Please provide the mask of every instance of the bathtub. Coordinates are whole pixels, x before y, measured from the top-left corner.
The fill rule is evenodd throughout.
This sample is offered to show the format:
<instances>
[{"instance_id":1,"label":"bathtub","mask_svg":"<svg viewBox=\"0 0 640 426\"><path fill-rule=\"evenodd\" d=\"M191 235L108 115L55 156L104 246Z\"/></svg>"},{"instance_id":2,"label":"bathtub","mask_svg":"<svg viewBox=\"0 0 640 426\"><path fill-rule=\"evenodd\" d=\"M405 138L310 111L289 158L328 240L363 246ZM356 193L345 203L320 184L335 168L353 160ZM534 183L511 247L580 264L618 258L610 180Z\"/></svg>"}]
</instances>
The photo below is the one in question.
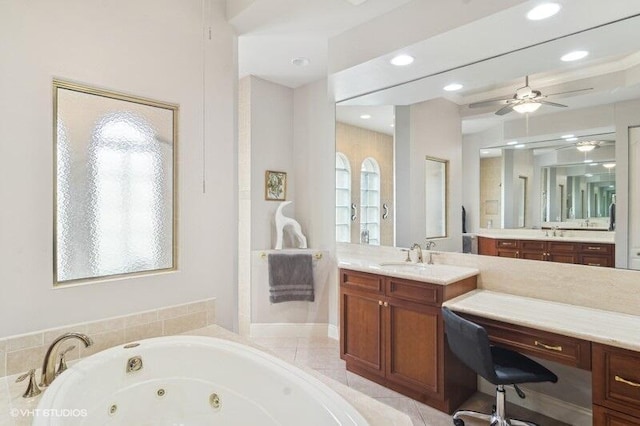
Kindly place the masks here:
<instances>
[{"instance_id":1,"label":"bathtub","mask_svg":"<svg viewBox=\"0 0 640 426\"><path fill-rule=\"evenodd\" d=\"M281 426L367 425L366 420L338 394L311 375L294 366L255 348L230 341L211 337L187 336L174 336L149 339L108 349L79 361L58 377L44 393L37 407L33 425L120 425L129 426L136 425L163 426L194 425Z\"/></svg>"}]
</instances>

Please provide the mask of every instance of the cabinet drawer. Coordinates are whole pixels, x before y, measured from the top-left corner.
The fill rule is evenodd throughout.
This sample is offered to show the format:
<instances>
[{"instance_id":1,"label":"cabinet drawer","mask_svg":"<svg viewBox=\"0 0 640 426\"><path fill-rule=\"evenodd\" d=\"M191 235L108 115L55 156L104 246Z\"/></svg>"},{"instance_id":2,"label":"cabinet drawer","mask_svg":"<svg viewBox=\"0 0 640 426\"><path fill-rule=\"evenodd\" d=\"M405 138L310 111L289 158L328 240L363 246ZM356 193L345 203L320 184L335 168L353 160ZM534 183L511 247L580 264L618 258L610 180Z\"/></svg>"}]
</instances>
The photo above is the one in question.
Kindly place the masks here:
<instances>
[{"instance_id":1,"label":"cabinet drawer","mask_svg":"<svg viewBox=\"0 0 640 426\"><path fill-rule=\"evenodd\" d=\"M520 242L520 248L523 250L540 251L544 251L546 247L544 246L546 245L544 241L528 240L523 240L521 241Z\"/></svg>"},{"instance_id":2,"label":"cabinet drawer","mask_svg":"<svg viewBox=\"0 0 640 426\"><path fill-rule=\"evenodd\" d=\"M607 255L603 256L604 255L586 254L581 255L581 264L590 266L613 267L612 261L611 257Z\"/></svg>"},{"instance_id":3,"label":"cabinet drawer","mask_svg":"<svg viewBox=\"0 0 640 426\"><path fill-rule=\"evenodd\" d=\"M640 426L640 418L629 416L629 415L612 410L597 405L593 405L593 426Z\"/></svg>"},{"instance_id":4,"label":"cabinet drawer","mask_svg":"<svg viewBox=\"0 0 640 426\"><path fill-rule=\"evenodd\" d=\"M556 253L570 253L577 252L578 249L576 244L574 243L561 242L549 241L547 248L549 252Z\"/></svg>"},{"instance_id":5,"label":"cabinet drawer","mask_svg":"<svg viewBox=\"0 0 640 426\"><path fill-rule=\"evenodd\" d=\"M383 289L383 277L377 275L354 271L350 270L340 269L340 284L345 287L378 293L382 293Z\"/></svg>"},{"instance_id":6,"label":"cabinet drawer","mask_svg":"<svg viewBox=\"0 0 640 426\"><path fill-rule=\"evenodd\" d=\"M580 249L581 253L590 254L611 254L613 245L611 244L593 244L589 243L587 244L581 244Z\"/></svg>"},{"instance_id":7,"label":"cabinet drawer","mask_svg":"<svg viewBox=\"0 0 640 426\"><path fill-rule=\"evenodd\" d=\"M629 414L640 417L640 353L593 343L593 403Z\"/></svg>"},{"instance_id":8,"label":"cabinet drawer","mask_svg":"<svg viewBox=\"0 0 640 426\"><path fill-rule=\"evenodd\" d=\"M490 340L497 345L509 348L525 354L531 355L587 370L591 369L591 346L590 342L566 336L534 329L473 316L463 315L472 321L482 326L487 330Z\"/></svg>"},{"instance_id":9,"label":"cabinet drawer","mask_svg":"<svg viewBox=\"0 0 640 426\"><path fill-rule=\"evenodd\" d=\"M442 302L439 297L439 291L442 287L422 282L401 279L390 277L385 281L387 282L386 295L398 299L421 303L424 304L437 305Z\"/></svg>"},{"instance_id":10,"label":"cabinet drawer","mask_svg":"<svg viewBox=\"0 0 640 426\"><path fill-rule=\"evenodd\" d=\"M499 248L512 248L514 249L519 247L519 241L517 240L496 240L496 247Z\"/></svg>"}]
</instances>

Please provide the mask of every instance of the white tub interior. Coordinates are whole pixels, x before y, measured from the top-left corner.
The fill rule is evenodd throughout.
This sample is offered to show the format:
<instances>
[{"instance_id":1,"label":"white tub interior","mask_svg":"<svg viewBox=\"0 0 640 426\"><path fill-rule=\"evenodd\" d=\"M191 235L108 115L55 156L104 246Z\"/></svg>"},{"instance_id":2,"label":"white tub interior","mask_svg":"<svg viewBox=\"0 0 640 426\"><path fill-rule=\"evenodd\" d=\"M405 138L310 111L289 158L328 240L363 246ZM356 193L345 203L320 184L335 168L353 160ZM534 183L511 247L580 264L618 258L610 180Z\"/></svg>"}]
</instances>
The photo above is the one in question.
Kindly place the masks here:
<instances>
[{"instance_id":1,"label":"white tub interior","mask_svg":"<svg viewBox=\"0 0 640 426\"><path fill-rule=\"evenodd\" d=\"M339 395L311 375L273 356L248 346L217 338L188 336L177 336L142 340L139 346L126 349L121 346L109 349L80 361L56 379L44 395L37 408L54 410L54 416L36 416L33 425L39 425L229 425L293 426L308 425L368 425L363 417ZM126 372L127 361L136 355L142 359L143 367L138 371ZM219 406L214 402L217 396Z\"/></svg>"}]
</instances>

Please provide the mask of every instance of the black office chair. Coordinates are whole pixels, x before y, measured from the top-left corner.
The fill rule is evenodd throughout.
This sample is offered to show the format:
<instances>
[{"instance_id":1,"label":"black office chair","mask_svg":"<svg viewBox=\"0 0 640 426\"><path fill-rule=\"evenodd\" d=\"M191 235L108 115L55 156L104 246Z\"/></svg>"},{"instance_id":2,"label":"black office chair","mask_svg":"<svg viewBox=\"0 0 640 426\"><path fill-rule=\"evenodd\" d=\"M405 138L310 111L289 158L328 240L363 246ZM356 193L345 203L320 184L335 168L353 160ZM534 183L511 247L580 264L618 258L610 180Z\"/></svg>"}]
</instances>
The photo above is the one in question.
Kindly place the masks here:
<instances>
[{"instance_id":1,"label":"black office chair","mask_svg":"<svg viewBox=\"0 0 640 426\"><path fill-rule=\"evenodd\" d=\"M464 422L459 416L466 416L489 421L491 426L537 426L535 423L507 418L505 412L505 385L513 385L520 397L524 399L524 393L515 385L523 383L544 382L557 382L557 376L546 368L533 360L517 352L490 344L486 330L482 327L457 315L444 306L442 309L447 340L452 352L467 366L489 382L497 386L496 405L493 414L487 414L474 411L464 410L456 411L453 416L453 422L455 426L464 426Z\"/></svg>"}]
</instances>

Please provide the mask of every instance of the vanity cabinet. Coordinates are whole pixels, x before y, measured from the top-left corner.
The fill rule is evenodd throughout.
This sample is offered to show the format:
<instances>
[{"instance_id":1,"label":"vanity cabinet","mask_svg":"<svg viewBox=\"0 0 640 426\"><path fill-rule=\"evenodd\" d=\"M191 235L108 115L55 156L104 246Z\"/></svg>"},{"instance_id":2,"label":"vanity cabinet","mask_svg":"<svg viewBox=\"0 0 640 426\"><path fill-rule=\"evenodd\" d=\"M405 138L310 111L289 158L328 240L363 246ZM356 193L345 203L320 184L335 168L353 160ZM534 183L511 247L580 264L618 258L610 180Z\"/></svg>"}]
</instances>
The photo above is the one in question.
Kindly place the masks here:
<instances>
[{"instance_id":1,"label":"vanity cabinet","mask_svg":"<svg viewBox=\"0 0 640 426\"><path fill-rule=\"evenodd\" d=\"M594 425L640 425L640 353L620 348L594 343L592 347L593 357L593 399Z\"/></svg>"},{"instance_id":2,"label":"vanity cabinet","mask_svg":"<svg viewBox=\"0 0 640 426\"><path fill-rule=\"evenodd\" d=\"M484 237L478 237L478 254L484 255L564 263L589 265L594 266L615 267L615 251L614 244L602 243L586 243L540 240L498 239Z\"/></svg>"},{"instance_id":3,"label":"vanity cabinet","mask_svg":"<svg viewBox=\"0 0 640 426\"><path fill-rule=\"evenodd\" d=\"M341 330L341 358L345 360L348 370L450 414L476 391L476 375L450 353L445 339L441 308L442 302L476 288L476 277L471 277L446 286L356 271L340 269Z\"/></svg>"}]
</instances>

